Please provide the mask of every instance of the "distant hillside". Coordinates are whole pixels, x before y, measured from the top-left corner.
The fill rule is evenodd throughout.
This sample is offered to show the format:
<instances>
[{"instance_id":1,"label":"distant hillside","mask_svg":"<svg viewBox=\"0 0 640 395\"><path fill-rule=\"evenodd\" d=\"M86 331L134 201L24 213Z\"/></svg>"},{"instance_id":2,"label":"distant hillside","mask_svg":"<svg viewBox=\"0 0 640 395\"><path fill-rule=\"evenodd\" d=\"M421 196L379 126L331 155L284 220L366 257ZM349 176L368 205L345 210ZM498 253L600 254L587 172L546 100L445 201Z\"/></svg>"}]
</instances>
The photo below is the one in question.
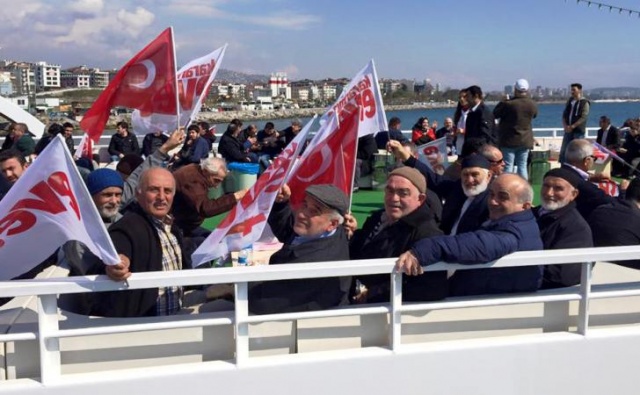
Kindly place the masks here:
<instances>
[{"instance_id":1,"label":"distant hillside","mask_svg":"<svg viewBox=\"0 0 640 395\"><path fill-rule=\"evenodd\" d=\"M601 99L625 99L640 98L640 88L634 87L604 87L602 88L597 88L586 90L586 93L590 99L594 100Z\"/></svg>"},{"instance_id":2,"label":"distant hillside","mask_svg":"<svg viewBox=\"0 0 640 395\"><path fill-rule=\"evenodd\" d=\"M261 83L268 83L270 76L266 75L252 74L248 74L244 73L221 68L218 72L216 76L216 81L223 81L236 84Z\"/></svg>"}]
</instances>

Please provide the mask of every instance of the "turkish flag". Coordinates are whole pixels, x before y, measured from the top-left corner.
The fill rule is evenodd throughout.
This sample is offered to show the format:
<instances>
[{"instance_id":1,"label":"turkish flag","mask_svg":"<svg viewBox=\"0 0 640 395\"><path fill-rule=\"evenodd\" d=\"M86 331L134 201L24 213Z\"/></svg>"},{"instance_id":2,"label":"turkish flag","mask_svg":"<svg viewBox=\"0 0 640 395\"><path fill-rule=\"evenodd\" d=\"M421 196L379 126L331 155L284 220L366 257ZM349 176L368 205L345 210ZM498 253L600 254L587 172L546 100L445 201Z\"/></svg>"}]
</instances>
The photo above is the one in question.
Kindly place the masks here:
<instances>
[{"instance_id":1,"label":"turkish flag","mask_svg":"<svg viewBox=\"0 0 640 395\"><path fill-rule=\"evenodd\" d=\"M96 143L102 134L112 108L118 106L137 109L144 115L153 113L173 115L177 114L176 74L172 28L168 28L123 66L85 115L79 124Z\"/></svg>"},{"instance_id":2,"label":"turkish flag","mask_svg":"<svg viewBox=\"0 0 640 395\"><path fill-rule=\"evenodd\" d=\"M265 228L273 204L278 193L304 145L314 117L298 134L260 177L233 209L196 250L192 255L192 265L195 267L213 259L227 255L231 251L237 251L250 245L259 240Z\"/></svg>"},{"instance_id":3,"label":"turkish flag","mask_svg":"<svg viewBox=\"0 0 640 395\"><path fill-rule=\"evenodd\" d=\"M341 112L339 121L337 115L332 115L317 133L306 149L301 159L287 181L292 193L290 201L294 206L301 203L304 199L306 188L311 185L326 184L331 184L339 188L349 197L352 191L352 182L354 174L354 168L356 157L356 147L360 117L360 110L357 108L349 113Z\"/></svg>"},{"instance_id":4,"label":"turkish flag","mask_svg":"<svg viewBox=\"0 0 640 395\"><path fill-rule=\"evenodd\" d=\"M222 61L226 49L226 45L206 55L191 61L180 69L177 76L180 104L179 120L175 113L169 115L156 113L144 114L139 110L134 110L131 117L134 133L143 135L157 131L168 132L179 126L188 126L200 111L204 97L206 97Z\"/></svg>"}]
</instances>

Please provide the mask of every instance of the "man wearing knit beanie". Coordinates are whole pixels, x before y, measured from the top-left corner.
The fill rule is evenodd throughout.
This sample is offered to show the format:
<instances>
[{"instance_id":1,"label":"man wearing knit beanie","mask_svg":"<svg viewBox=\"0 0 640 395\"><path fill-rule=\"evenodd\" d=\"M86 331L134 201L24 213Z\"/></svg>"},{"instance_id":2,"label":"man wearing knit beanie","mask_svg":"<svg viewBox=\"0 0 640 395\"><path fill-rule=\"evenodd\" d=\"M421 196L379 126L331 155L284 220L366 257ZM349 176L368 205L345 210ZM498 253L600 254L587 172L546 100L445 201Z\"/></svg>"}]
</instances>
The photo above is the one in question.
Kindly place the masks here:
<instances>
[{"instance_id":1,"label":"man wearing knit beanie","mask_svg":"<svg viewBox=\"0 0 640 395\"><path fill-rule=\"evenodd\" d=\"M396 257L414 244L417 240L443 234L438 226L434 212L427 203L427 183L423 175L416 169L404 166L393 170L388 177L384 197L384 208L372 213L361 229L357 230L357 223L354 217L348 214L345 217L347 230L354 233L350 243L350 255L352 259L370 259ZM431 272L423 276L403 279L403 297L405 301L421 301L442 299L447 296L447 272ZM351 300L356 303L375 303L388 301L390 292L388 275L374 275L372 276L359 276L352 285Z\"/></svg>"},{"instance_id":2,"label":"man wearing knit beanie","mask_svg":"<svg viewBox=\"0 0 640 395\"><path fill-rule=\"evenodd\" d=\"M87 178L87 187L98 210L103 220L107 226L114 222L121 217L119 211L123 190L124 182L121 176L116 171L106 168L101 168L90 173Z\"/></svg>"}]
</instances>

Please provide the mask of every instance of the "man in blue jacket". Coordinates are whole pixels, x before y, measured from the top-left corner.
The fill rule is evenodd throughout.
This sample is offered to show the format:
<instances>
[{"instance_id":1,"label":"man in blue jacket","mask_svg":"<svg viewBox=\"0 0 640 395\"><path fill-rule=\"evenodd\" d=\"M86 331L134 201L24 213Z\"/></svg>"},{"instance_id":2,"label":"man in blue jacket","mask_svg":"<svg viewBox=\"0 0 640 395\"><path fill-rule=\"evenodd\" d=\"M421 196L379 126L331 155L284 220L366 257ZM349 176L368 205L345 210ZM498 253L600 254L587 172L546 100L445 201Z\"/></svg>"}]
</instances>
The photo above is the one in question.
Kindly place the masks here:
<instances>
[{"instance_id":1,"label":"man in blue jacket","mask_svg":"<svg viewBox=\"0 0 640 395\"><path fill-rule=\"evenodd\" d=\"M450 236L439 236L421 240L415 243L412 248L401 255L396 264L396 269L408 275L421 275L423 271L422 266L436 263L441 261L464 264L474 264L492 261L516 251L541 250L543 245L535 218L530 210L533 197L533 192L527 181L514 174L505 174L496 178L489 187L489 219L479 230ZM454 296L519 292L530 292L538 289L542 278L542 272L540 266L524 266L490 269L457 270L450 280L450 295Z\"/></svg>"}]
</instances>

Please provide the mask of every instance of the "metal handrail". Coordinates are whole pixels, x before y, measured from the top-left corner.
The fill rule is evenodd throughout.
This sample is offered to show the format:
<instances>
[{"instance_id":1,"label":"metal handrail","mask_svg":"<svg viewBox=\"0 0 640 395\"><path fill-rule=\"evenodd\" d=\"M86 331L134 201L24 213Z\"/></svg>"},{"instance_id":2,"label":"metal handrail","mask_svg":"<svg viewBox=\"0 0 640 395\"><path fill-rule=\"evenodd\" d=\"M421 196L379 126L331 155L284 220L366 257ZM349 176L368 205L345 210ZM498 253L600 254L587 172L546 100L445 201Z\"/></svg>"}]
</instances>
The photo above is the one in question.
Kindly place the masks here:
<instances>
[{"instance_id":1,"label":"metal handrail","mask_svg":"<svg viewBox=\"0 0 640 395\"><path fill-rule=\"evenodd\" d=\"M493 262L477 265L467 265L440 263L427 266L425 271L438 271L450 269L463 270L482 268L498 268L539 265L542 261L546 264L569 264L582 261L582 282L580 286L546 292L471 298L454 298L442 301L414 304L402 304L402 276L394 270L395 258L354 261L342 261L266 266L189 270L170 272L133 273L127 283L110 281L106 276L93 276L10 281L0 283L0 297L36 295L38 307L38 331L0 336L0 340L5 342L37 339L40 345L41 379L43 383L53 382L61 377L61 362L60 339L67 337L179 328L224 325L233 325L236 333L236 365L245 364L249 358L249 323L355 315L390 314L390 333L389 346L392 351L401 348L401 329L403 312L561 301L579 301L578 333L586 336L588 327L588 306L590 299L612 297L636 296L640 294L640 283L619 284L613 289L606 287L592 290L590 266L592 261L614 261L635 259L640 253L640 246L615 247L516 252ZM220 284L235 283L235 311L231 317L195 319L177 315L174 320L139 324L104 326L60 330L57 295L64 294L141 289L174 286ZM311 312L262 315L248 315L248 282L377 274L389 273L392 286L391 304L381 306L368 306Z\"/></svg>"}]
</instances>

